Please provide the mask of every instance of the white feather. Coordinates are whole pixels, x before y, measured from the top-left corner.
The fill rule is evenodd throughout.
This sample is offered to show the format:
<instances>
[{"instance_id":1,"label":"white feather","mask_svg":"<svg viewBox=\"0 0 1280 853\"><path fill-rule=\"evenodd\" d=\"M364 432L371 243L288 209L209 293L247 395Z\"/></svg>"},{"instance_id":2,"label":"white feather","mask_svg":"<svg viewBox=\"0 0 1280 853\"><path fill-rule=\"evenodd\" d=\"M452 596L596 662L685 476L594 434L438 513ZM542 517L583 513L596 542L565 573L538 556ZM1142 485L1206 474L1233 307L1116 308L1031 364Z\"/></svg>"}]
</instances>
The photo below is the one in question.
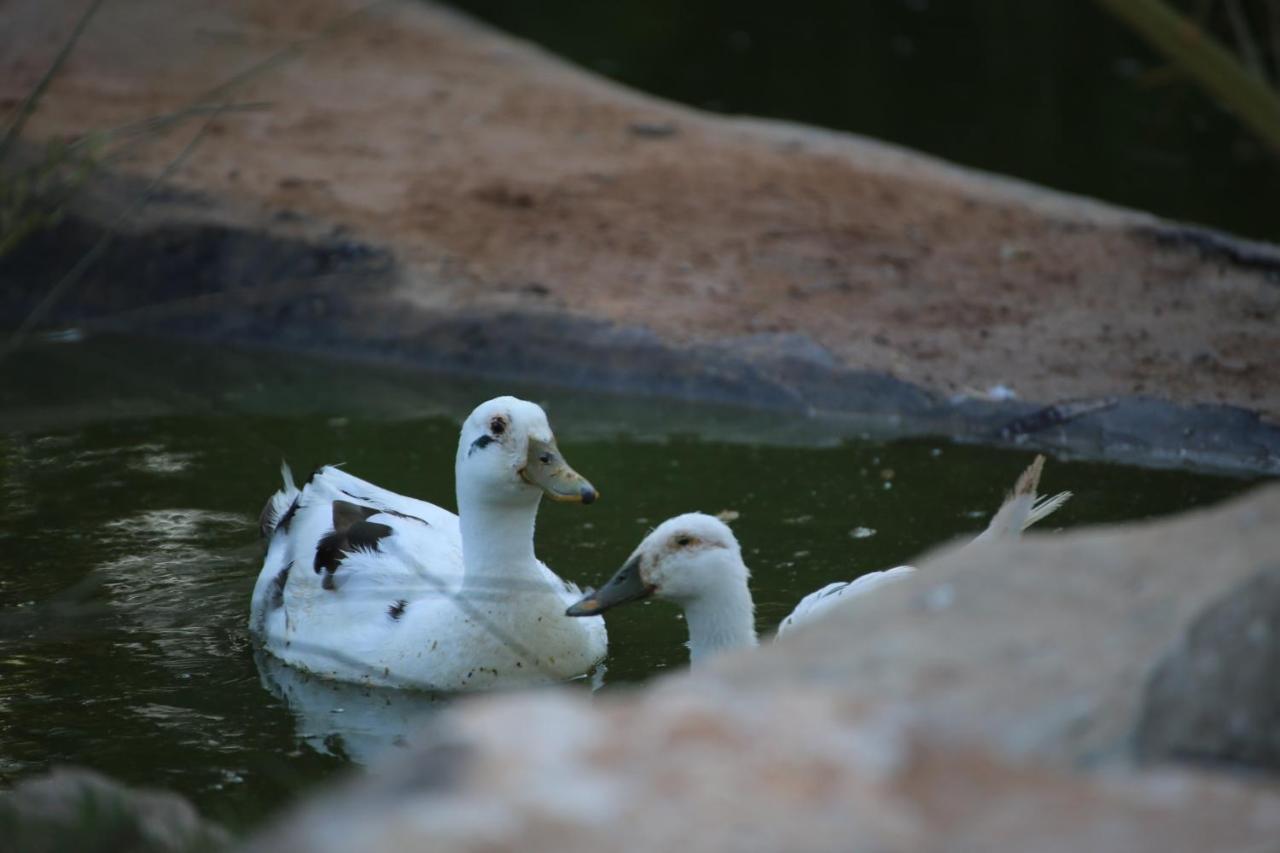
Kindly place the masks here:
<instances>
[{"instance_id":1,"label":"white feather","mask_svg":"<svg viewBox=\"0 0 1280 853\"><path fill-rule=\"evenodd\" d=\"M870 572L850 581L833 583L804 597L795 608L778 626L777 633L779 637L797 625L804 624L819 618L842 602L873 591L915 573L917 569L907 564L884 570Z\"/></svg>"}]
</instances>

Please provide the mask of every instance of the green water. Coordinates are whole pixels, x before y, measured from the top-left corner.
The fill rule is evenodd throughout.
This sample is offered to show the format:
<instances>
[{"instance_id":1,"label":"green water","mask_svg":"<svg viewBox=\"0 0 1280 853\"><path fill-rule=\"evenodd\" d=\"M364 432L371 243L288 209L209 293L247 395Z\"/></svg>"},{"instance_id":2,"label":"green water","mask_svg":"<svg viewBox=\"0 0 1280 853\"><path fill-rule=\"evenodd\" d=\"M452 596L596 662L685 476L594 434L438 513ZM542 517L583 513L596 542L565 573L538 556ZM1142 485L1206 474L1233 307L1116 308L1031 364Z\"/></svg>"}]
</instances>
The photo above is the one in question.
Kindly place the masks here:
<instances>
[{"instance_id":1,"label":"green water","mask_svg":"<svg viewBox=\"0 0 1280 853\"><path fill-rule=\"evenodd\" d=\"M781 5L767 0L625 0L606 4L573 0L448 0L449 4L631 87L712 111L784 119L869 135L973 166L1054 187L1274 241L1280 236L1273 200L1280 194L1280 164L1255 137L1125 28L1089 0L875 0L802 0ZM1211 17L1216 33L1231 41L1220 3ZM1174 3L1180 9L1209 4Z\"/></svg>"},{"instance_id":2,"label":"green water","mask_svg":"<svg viewBox=\"0 0 1280 853\"><path fill-rule=\"evenodd\" d=\"M753 577L761 630L769 630L802 595L830 581L903 562L940 541L980 529L1030 455L926 440L852 437L838 425L732 410L445 380L424 374L228 351L108 340L36 348L4 363L0 396L0 773L8 782L60 762L92 766L132 783L168 787L189 794L206 814L240 828L252 825L305 787L329 779L419 711L439 707L413 697L337 691L259 668L244 625L261 554L254 522L283 454L301 471L331 460L385 486L453 506L452 464L458 420L480 400L504 390L545 402L567 458L603 491L592 507L544 505L538 527L538 553L562 574L585 585L606 580L651 525L682 511L732 509ZM1221 499L1247 488L1249 480L1050 460L1044 487L1077 495L1053 520L1060 527L1163 515ZM674 608L654 602L610 614L611 649L603 691L685 664L684 627Z\"/></svg>"}]
</instances>

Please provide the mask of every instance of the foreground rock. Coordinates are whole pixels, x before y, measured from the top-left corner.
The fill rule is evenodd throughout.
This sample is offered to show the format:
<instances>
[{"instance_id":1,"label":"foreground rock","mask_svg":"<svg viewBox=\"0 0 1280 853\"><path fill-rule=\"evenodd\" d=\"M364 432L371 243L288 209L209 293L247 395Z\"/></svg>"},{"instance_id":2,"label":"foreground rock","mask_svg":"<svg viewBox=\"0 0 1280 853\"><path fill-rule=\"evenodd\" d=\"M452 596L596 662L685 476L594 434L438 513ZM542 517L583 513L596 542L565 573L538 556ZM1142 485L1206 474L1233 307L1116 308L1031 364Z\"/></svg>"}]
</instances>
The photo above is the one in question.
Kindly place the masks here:
<instances>
[{"instance_id":1,"label":"foreground rock","mask_svg":"<svg viewBox=\"0 0 1280 853\"><path fill-rule=\"evenodd\" d=\"M121 214L178 153L195 128L137 145L76 219L1 270L0 322L16 323L105 221L122 232L93 275L66 296L52 321L368 355L513 378L869 415L936 431L1007 441L1032 434L1041 445L1280 471L1280 385L1270 379L1280 371L1280 251L955 167L868 140L778 123L720 118L626 91L425 2L390 3L351 18L362 0L260 0L237 4L119 0L98 16L32 122L29 142L106 127L187 107L236 74L294 45L302 46L214 97L269 107L217 116L165 191L137 218ZM17 0L0 9L6 44L0 99L15 103L40 74L82 5L72 0ZM1000 384L1041 405L1083 397L1101 405L1059 408L1027 421L1036 404L980 399ZM953 406L953 394L979 401Z\"/></svg>"},{"instance_id":2,"label":"foreground rock","mask_svg":"<svg viewBox=\"0 0 1280 853\"><path fill-rule=\"evenodd\" d=\"M224 830L201 819L191 804L176 794L130 788L92 771L75 768L58 768L45 775L27 779L10 791L0 793L0 831L4 849L29 853L60 853L64 851L110 851L114 853L202 853L225 847L230 839Z\"/></svg>"},{"instance_id":3,"label":"foreground rock","mask_svg":"<svg viewBox=\"0 0 1280 853\"><path fill-rule=\"evenodd\" d=\"M383 769L377 781L315 802L248 847L250 851L545 850L881 850L1154 851L1251 850L1280 832L1280 794L1232 782L1169 771L1097 778L998 761L985 750L948 743L894 715L831 700L825 693L771 696L690 684L591 707L586 701L556 696L475 703L435 742Z\"/></svg>"},{"instance_id":4,"label":"foreground rock","mask_svg":"<svg viewBox=\"0 0 1280 853\"><path fill-rule=\"evenodd\" d=\"M862 600L780 643L724 658L709 669L596 700L561 692L488 698L459 705L426 730L417 744L368 779L309 804L249 846L252 851L432 850L653 850L858 850L1183 851L1269 849L1280 836L1280 781L1274 759L1277 597L1267 593L1276 583L1280 488L1271 486L1223 507L1153 524L1033 539L1012 547L942 552L924 561L919 579ZM1179 675L1209 657L1242 688L1211 696L1204 681ZM1213 771L1180 761L1212 761Z\"/></svg>"},{"instance_id":5,"label":"foreground rock","mask_svg":"<svg viewBox=\"0 0 1280 853\"><path fill-rule=\"evenodd\" d=\"M1194 737L1205 741L1193 754L1205 761L1233 762L1276 772L1274 737L1280 718L1274 690L1275 671L1262 683L1251 682L1275 662L1280 614L1275 597L1256 594L1280 578L1280 487L1271 486L1219 507L1145 525L1122 525L1024 541L1000 550L970 548L929 559L919 581L849 605L818 630L799 633L755 659L727 659L717 674L737 688L783 692L819 681L853 702L903 703L939 731L988 744L1010 758L1043 761L1065 768L1129 763L1139 742L1148 761L1185 757L1184 741ZM1205 694L1206 681L1172 676L1195 666L1194 660L1213 660L1205 674L1240 683L1238 689ZM1221 612L1243 615L1237 603L1246 595L1253 604L1247 619L1230 631L1204 629L1222 622Z\"/></svg>"}]
</instances>

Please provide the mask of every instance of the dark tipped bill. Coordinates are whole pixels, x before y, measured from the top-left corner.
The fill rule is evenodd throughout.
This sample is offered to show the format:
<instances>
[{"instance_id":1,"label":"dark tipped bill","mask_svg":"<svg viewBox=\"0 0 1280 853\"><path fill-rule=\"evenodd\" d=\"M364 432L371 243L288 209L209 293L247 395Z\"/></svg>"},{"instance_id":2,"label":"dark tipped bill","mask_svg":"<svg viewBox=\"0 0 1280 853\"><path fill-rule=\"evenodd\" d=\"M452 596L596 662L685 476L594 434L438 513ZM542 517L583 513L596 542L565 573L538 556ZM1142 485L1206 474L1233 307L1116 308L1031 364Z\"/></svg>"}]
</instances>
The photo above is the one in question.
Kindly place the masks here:
<instances>
[{"instance_id":1,"label":"dark tipped bill","mask_svg":"<svg viewBox=\"0 0 1280 853\"><path fill-rule=\"evenodd\" d=\"M656 588L645 583L641 575L639 556L633 556L606 584L599 589L589 593L566 610L567 616L589 616L598 615L615 606L646 598L653 594Z\"/></svg>"},{"instance_id":2,"label":"dark tipped bill","mask_svg":"<svg viewBox=\"0 0 1280 853\"><path fill-rule=\"evenodd\" d=\"M519 473L528 482L539 487L553 500L564 502L593 503L599 496L597 490L583 477L571 468L561 455L554 442L544 442L530 439L528 446L528 455L525 467Z\"/></svg>"}]
</instances>

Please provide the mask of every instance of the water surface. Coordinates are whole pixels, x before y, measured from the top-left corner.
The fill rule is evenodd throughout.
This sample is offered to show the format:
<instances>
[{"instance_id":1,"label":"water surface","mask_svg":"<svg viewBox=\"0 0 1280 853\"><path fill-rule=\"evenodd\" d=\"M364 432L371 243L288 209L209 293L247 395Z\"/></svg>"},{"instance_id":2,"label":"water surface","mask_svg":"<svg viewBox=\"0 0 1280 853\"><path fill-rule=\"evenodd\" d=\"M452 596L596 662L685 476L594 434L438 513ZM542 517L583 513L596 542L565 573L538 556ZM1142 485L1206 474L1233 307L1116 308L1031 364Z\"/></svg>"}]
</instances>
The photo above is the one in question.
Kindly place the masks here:
<instances>
[{"instance_id":1,"label":"water surface","mask_svg":"<svg viewBox=\"0 0 1280 853\"><path fill-rule=\"evenodd\" d=\"M419 696L335 690L257 661L244 624L262 553L255 525L264 498L277 487L281 456L304 472L323 462L342 462L365 479L453 507L452 466L459 420L475 403L502 391L545 402L567 458L602 490L603 499L590 507L544 504L538 527L538 554L562 574L585 585L605 581L652 525L680 511L735 509L763 631L769 631L804 594L826 583L903 562L941 541L978 531L1031 455L916 438L860 437L837 425L745 411L443 379L420 373L198 347L97 340L21 352L0 368L0 696L0 774L9 781L58 763L89 765L133 783L173 788L190 795L205 813L238 828L249 826L293 796L382 747L419 712L440 706ZM1051 459L1044 478L1047 490L1072 489L1077 497L1052 520L1057 527L1158 516L1222 499L1248 487L1248 480ZM674 607L650 602L610 614L611 651L601 689L609 691L686 662L684 625Z\"/></svg>"}]
</instances>

